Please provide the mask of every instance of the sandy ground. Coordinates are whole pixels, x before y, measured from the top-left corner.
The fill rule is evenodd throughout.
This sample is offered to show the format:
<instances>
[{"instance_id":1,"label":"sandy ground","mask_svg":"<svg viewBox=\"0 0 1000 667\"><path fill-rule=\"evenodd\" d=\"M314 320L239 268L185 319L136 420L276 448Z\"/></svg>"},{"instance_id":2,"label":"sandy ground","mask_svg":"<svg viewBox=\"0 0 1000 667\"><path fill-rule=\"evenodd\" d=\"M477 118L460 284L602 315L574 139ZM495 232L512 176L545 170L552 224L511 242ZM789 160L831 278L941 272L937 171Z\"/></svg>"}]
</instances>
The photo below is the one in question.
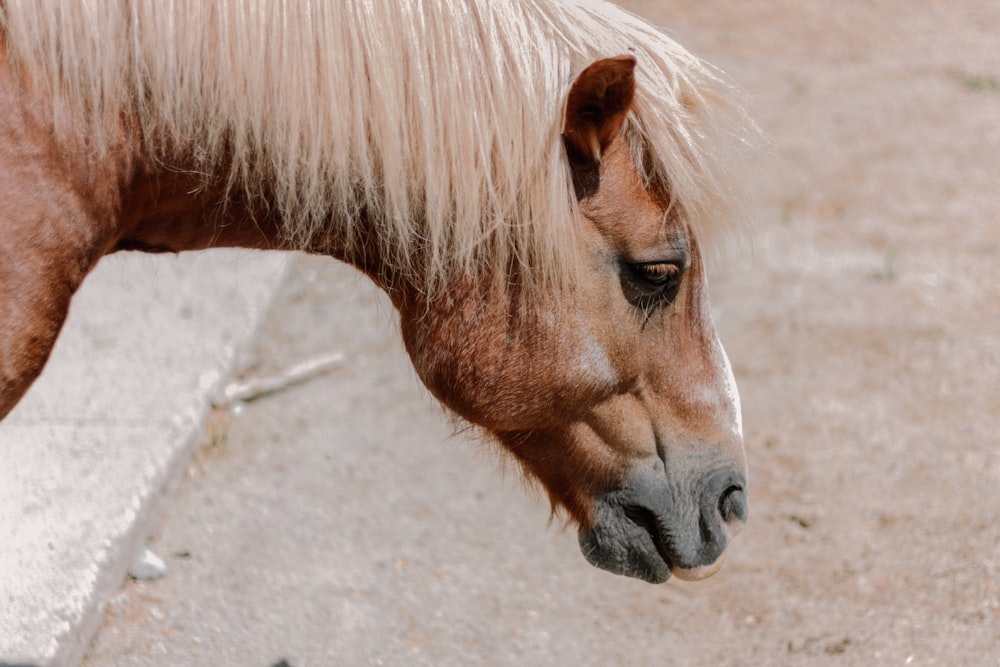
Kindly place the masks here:
<instances>
[{"instance_id":1,"label":"sandy ground","mask_svg":"<svg viewBox=\"0 0 1000 667\"><path fill-rule=\"evenodd\" d=\"M573 533L548 524L546 502L521 488L514 470L504 474L489 447L455 434L407 369L388 306L359 279L329 261L300 259L248 362L248 373L262 372L328 351L345 351L345 366L332 374L212 420L202 449L151 544L167 561L171 573L158 581L128 583L112 605L86 665L355 665L365 664L1000 665L1000 268L1000 5L976 0L848 1L633 1L624 4L670 30L683 44L725 69L751 96L750 107L772 144L750 175L753 247L737 247L711 267L712 296L718 324L741 387L751 476L751 518L720 574L706 582L655 587L595 571L579 557Z\"/></svg>"}]
</instances>

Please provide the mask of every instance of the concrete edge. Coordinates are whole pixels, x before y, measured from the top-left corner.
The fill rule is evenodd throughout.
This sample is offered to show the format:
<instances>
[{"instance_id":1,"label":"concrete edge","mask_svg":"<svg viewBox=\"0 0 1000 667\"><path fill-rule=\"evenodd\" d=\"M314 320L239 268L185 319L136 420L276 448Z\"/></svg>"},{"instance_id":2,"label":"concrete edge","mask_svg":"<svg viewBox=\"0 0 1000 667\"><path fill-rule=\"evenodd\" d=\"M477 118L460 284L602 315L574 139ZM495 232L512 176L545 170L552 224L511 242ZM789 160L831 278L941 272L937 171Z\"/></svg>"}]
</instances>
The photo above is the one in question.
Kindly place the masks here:
<instances>
[{"instance_id":1,"label":"concrete edge","mask_svg":"<svg viewBox=\"0 0 1000 667\"><path fill-rule=\"evenodd\" d=\"M194 407L195 413L180 436L180 444L156 481L150 488L150 492L137 513L130 530L121 536L117 550L118 558L107 565L98 583L90 605L85 611L74 641L67 642L65 660L55 659L51 665L70 665L75 667L81 663L90 645L103 623L106 608L125 583L132 563L151 537L169 496L174 492L183 479L185 468L192 458L198 446L206 420L213 409L212 399L239 369L241 358L252 343L254 335L264 320L287 273L287 259L276 276L264 301L254 314L246 337L234 344L228 366L223 369L218 379L200 399Z\"/></svg>"},{"instance_id":2,"label":"concrete edge","mask_svg":"<svg viewBox=\"0 0 1000 667\"><path fill-rule=\"evenodd\" d=\"M73 309L48 366L28 394L0 426L0 459L15 462L0 469L0 528L0 599L0 665L78 666L103 621L104 611L126 578L130 565L150 536L172 490L176 488L195 449L214 395L234 372L265 317L286 274L291 255L242 251L212 251L165 258L112 258L104 260L75 299ZM128 339L136 331L147 337L146 345ZM27 452L22 464L14 457Z\"/></svg>"}]
</instances>

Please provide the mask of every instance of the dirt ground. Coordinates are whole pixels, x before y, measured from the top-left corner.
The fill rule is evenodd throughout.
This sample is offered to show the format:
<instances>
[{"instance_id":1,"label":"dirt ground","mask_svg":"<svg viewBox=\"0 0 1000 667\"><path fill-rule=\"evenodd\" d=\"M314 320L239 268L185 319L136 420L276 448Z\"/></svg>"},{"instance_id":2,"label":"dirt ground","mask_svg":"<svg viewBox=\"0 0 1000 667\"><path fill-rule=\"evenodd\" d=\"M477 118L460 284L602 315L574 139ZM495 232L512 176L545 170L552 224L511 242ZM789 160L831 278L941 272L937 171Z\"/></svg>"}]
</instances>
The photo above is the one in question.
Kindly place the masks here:
<instances>
[{"instance_id":1,"label":"dirt ground","mask_svg":"<svg viewBox=\"0 0 1000 667\"><path fill-rule=\"evenodd\" d=\"M114 604L85 664L292 664L359 664L1000 665L1000 29L1000 4L978 0L847 0L835 3L782 0L632 0L623 4L666 28L687 47L724 69L750 94L750 108L771 143L751 172L751 244L735 246L709 267L713 306L741 390L751 479L750 518L721 573L706 582L655 587L597 572L581 561L573 535L547 526L544 501L498 473L488 449L455 436L406 372L385 305L336 268L302 259L255 352L275 363L336 345L369 372L304 386L224 421L225 447L207 447L153 541L172 571L161 581L128 584ZM371 311L356 323L325 307L336 299ZM345 415L365 419L363 432L341 432ZM342 453L338 441L365 440L359 454ZM320 337L315 330L338 323L348 329ZM273 495L236 497L264 485ZM322 458L303 443L326 442Z\"/></svg>"}]
</instances>

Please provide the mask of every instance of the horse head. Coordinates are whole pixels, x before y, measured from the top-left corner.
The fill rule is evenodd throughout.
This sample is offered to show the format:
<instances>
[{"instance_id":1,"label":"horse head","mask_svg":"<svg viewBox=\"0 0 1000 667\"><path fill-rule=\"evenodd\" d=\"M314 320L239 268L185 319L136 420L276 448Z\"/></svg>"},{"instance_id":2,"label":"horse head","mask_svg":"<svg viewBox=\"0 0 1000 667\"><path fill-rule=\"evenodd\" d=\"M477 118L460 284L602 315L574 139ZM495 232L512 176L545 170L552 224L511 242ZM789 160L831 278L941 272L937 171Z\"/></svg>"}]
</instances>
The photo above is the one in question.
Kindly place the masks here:
<instances>
[{"instance_id":1,"label":"horse head","mask_svg":"<svg viewBox=\"0 0 1000 667\"><path fill-rule=\"evenodd\" d=\"M738 394L728 361L710 318L703 259L684 210L673 201L668 185L644 179L623 128L635 94L634 57L627 56L596 61L577 76L566 97L562 137L577 202L575 217L578 270L568 290L528 303L514 286L457 280L428 299L417 290L396 297L405 343L419 376L437 398L467 420L488 430L547 489L554 507L563 507L579 526L579 542L586 559L601 568L659 583L671 576L698 580L717 571L728 543L747 519L747 478Z\"/></svg>"}]
</instances>

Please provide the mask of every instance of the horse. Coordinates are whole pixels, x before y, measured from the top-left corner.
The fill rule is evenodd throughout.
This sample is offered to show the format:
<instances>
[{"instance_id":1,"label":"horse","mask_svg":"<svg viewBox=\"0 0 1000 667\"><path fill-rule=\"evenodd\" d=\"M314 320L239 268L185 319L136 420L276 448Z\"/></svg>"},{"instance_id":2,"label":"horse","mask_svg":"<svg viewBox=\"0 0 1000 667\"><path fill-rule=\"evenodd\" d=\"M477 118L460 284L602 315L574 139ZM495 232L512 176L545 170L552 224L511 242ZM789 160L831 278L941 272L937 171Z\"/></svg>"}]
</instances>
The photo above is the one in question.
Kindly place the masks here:
<instances>
[{"instance_id":1,"label":"horse","mask_svg":"<svg viewBox=\"0 0 1000 667\"><path fill-rule=\"evenodd\" d=\"M722 74L634 15L600 0L416 0L410 2L241 0L219 4L193 0L1 0L0 13L0 418L10 411L43 368L77 288L102 256L119 251L176 252L213 247L295 250L325 255L353 265L387 293L397 312L405 348L421 381L446 408L489 435L548 493L553 510L576 527L584 558L600 568L652 582L708 577L718 570L728 545L747 520L748 477L738 391L709 312L702 244L733 217L740 182L730 164L753 131L737 95Z\"/></svg>"}]
</instances>

